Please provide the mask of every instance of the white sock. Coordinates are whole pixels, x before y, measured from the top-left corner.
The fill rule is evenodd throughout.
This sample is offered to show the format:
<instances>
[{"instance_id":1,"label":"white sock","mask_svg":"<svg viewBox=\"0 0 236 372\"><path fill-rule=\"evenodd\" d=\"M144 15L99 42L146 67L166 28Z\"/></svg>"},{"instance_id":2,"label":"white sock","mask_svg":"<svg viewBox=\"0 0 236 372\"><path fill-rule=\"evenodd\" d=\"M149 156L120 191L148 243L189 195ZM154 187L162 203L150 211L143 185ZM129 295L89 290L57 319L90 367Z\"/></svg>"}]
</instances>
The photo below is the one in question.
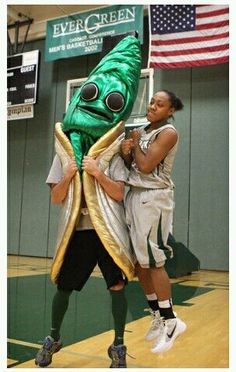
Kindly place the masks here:
<instances>
[{"instance_id":1,"label":"white sock","mask_svg":"<svg viewBox=\"0 0 236 372\"><path fill-rule=\"evenodd\" d=\"M158 300L157 299L157 297L155 293L151 293L153 294L146 294L146 297L148 301Z\"/></svg>"},{"instance_id":2,"label":"white sock","mask_svg":"<svg viewBox=\"0 0 236 372\"><path fill-rule=\"evenodd\" d=\"M171 298L163 301L158 301L158 304L160 308L168 308L172 307L172 300Z\"/></svg>"}]
</instances>

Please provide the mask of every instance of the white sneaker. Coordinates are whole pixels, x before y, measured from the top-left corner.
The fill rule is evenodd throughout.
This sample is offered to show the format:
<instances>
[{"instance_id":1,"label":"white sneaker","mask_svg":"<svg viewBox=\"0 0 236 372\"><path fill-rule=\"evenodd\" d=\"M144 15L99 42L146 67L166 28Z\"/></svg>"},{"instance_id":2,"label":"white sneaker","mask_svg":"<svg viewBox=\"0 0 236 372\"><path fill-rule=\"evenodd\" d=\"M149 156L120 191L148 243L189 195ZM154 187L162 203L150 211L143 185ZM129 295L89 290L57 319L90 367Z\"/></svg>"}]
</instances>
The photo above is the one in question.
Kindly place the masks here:
<instances>
[{"instance_id":1,"label":"white sneaker","mask_svg":"<svg viewBox=\"0 0 236 372\"><path fill-rule=\"evenodd\" d=\"M161 319L159 310L155 311L149 308L150 309L144 309L144 311L149 311L152 318L151 325L147 333L144 338L148 341L152 340L158 337L160 330L162 326L162 319Z\"/></svg>"},{"instance_id":2,"label":"white sneaker","mask_svg":"<svg viewBox=\"0 0 236 372\"><path fill-rule=\"evenodd\" d=\"M161 335L159 334L158 338L155 344L152 348L151 351L154 353L161 353L167 351L172 347L174 342L177 337L185 331L187 327L186 325L181 319L177 318L168 319L166 320L162 318L162 323L160 331Z\"/></svg>"}]
</instances>

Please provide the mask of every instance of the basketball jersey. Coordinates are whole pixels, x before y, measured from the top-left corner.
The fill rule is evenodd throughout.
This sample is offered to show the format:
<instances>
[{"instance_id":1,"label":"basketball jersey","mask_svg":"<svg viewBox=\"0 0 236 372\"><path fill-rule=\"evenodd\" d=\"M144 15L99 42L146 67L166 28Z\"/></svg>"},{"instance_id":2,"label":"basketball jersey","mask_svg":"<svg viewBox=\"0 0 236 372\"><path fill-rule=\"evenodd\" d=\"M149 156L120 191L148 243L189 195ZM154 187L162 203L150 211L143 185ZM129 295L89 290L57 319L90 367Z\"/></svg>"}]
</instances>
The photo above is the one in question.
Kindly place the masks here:
<instances>
[{"instance_id":1,"label":"basketball jersey","mask_svg":"<svg viewBox=\"0 0 236 372\"><path fill-rule=\"evenodd\" d=\"M171 179L171 173L177 149L178 145L178 138L176 143L171 149L166 156L157 166L151 173L147 174L140 172L134 160L133 160L131 165L130 172L127 183L132 186L151 189L173 188L174 184ZM175 128L172 124L166 123L166 124L157 129L153 130L148 133L145 131L146 125L140 128L141 136L139 142L140 148L145 154L151 144L162 131L168 128L172 128L177 132Z\"/></svg>"}]
</instances>

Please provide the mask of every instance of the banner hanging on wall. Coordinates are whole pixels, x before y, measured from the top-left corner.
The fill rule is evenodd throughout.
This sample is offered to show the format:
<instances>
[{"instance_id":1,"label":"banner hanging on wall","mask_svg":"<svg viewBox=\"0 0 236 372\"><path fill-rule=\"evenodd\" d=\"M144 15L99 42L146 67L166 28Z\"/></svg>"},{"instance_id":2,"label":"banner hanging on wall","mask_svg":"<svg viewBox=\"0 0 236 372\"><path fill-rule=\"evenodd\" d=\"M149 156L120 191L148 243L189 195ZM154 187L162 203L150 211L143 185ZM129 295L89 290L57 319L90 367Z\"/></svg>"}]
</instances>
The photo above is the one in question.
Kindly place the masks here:
<instances>
[{"instance_id":1,"label":"banner hanging on wall","mask_svg":"<svg viewBox=\"0 0 236 372\"><path fill-rule=\"evenodd\" d=\"M123 4L101 8L86 12L75 14L65 17L52 20L47 22L47 28L45 48L45 61L51 61L63 58L68 58L76 56L96 53L101 52L103 43L103 37L108 36L112 36L137 30L140 42L143 43L143 5L127 5Z\"/></svg>"}]
</instances>

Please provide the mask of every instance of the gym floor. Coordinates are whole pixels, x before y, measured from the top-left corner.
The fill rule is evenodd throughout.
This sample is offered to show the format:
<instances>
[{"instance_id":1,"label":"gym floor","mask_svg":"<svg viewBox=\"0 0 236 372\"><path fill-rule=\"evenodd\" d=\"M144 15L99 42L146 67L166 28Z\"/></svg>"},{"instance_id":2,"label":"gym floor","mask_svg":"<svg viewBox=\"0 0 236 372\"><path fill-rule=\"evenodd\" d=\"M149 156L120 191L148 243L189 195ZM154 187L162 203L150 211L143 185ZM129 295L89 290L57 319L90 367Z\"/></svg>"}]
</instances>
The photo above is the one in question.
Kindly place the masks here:
<instances>
[{"instance_id":1,"label":"gym floor","mask_svg":"<svg viewBox=\"0 0 236 372\"><path fill-rule=\"evenodd\" d=\"M150 350L152 343L145 341L144 336L150 324L151 318L144 309L148 307L138 281L132 281L126 288L128 303L128 312L125 339L125 343L128 349L127 363L129 368L229 368L229 281L228 272L208 271L201 270L176 279L171 279L174 309L178 316L186 322L188 330L176 340L172 349L164 354L153 354ZM50 276L51 259L19 256L8 256L8 358L7 362L8 368L36 368L34 358L44 337L50 333L51 303L56 287L51 283ZM113 326L112 322L110 297L99 269L96 269L81 293L76 292L72 293L68 310L65 317L61 331L63 343L63 348L53 356L52 368L108 368L110 363L106 350L113 340Z\"/></svg>"}]
</instances>

